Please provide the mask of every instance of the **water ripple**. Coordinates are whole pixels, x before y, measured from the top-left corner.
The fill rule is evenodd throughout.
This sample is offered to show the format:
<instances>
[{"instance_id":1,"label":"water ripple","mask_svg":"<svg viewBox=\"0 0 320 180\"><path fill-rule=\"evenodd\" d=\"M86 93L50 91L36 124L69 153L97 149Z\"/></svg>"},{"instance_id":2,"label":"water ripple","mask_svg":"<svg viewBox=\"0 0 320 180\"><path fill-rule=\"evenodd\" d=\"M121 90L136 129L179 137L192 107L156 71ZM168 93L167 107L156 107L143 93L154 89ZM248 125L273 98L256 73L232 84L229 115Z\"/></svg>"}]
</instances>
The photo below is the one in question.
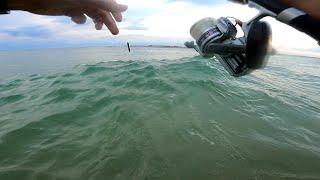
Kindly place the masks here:
<instances>
[{"instance_id":1,"label":"water ripple","mask_svg":"<svg viewBox=\"0 0 320 180\"><path fill-rule=\"evenodd\" d=\"M112 61L79 65L65 73L44 75L34 75L7 82L0 83L0 179L157 179L221 179L230 179L227 177L239 177L239 179L315 179L320 178L319 170L320 164L320 133L319 74L308 63L296 61L295 65L306 68L301 71L294 66L282 66L286 58L279 56L283 61L271 62L267 68L245 77L237 78L231 77L215 59L189 58L168 61L164 60L144 61Z\"/></svg>"}]
</instances>

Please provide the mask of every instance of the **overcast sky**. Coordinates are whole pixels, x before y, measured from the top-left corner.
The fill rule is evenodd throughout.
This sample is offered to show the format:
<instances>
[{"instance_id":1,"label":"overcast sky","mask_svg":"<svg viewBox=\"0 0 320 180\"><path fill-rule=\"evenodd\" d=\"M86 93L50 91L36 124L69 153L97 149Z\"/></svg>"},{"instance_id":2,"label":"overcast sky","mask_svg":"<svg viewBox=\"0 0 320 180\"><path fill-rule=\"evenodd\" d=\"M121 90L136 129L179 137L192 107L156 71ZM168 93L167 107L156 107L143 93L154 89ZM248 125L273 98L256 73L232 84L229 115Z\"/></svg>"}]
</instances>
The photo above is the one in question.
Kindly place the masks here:
<instances>
[{"instance_id":1,"label":"overcast sky","mask_svg":"<svg viewBox=\"0 0 320 180\"><path fill-rule=\"evenodd\" d=\"M157 45L182 45L183 42L191 39L189 33L190 26L196 21L204 17L213 17L218 18L222 16L233 16L246 21L255 15L257 11L246 6L231 3L225 0L119 0L117 1L128 5L129 9L124 15L124 21L119 24L120 32L119 36L112 36L104 27L104 31L96 31L92 22L88 20L86 24L82 25L73 24L67 17L55 17L39 16L24 12L13 12L9 15L0 16L0 50L7 49L20 49L39 48L62 47L110 46L109 45L119 46L124 45L127 41L137 45L146 45L150 44ZM271 23L273 31L273 45L277 47L300 49L318 49L316 41L297 31L270 18L265 20Z\"/></svg>"}]
</instances>

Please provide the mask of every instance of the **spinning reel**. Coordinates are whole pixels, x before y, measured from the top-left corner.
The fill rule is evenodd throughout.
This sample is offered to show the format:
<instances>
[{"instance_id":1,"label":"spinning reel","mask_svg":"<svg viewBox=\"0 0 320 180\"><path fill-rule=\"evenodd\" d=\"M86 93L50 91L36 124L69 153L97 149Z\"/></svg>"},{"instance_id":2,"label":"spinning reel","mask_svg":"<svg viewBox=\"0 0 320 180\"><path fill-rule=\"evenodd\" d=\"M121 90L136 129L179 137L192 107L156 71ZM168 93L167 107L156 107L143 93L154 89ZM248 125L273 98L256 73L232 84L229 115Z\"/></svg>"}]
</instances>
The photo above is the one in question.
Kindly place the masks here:
<instances>
[{"instance_id":1,"label":"spinning reel","mask_svg":"<svg viewBox=\"0 0 320 180\"><path fill-rule=\"evenodd\" d=\"M196 39L196 46L193 47L199 52L199 54L205 57L211 57L215 56L230 74L234 76L241 76L249 73L256 69L262 68L266 63L266 56L269 48L269 44L271 37L271 29L267 23L263 22L252 21L248 23L242 23L242 29L244 33L243 37L236 38L237 33L236 24L233 24L231 19L223 17L217 20L210 18L205 18L197 22L192 26L190 31L193 38Z\"/></svg>"},{"instance_id":2,"label":"spinning reel","mask_svg":"<svg viewBox=\"0 0 320 180\"><path fill-rule=\"evenodd\" d=\"M272 35L271 29L268 23L259 21L265 17L270 16L299 30L304 32L314 38L318 40L320 39L318 31L320 22L314 18L300 10L288 6L275 0L233 0L254 7L260 10L260 13L248 22L241 22L234 18L222 17L218 19L210 18L205 18L197 22L191 27L190 32L191 36L197 41L195 45L193 41L184 43L186 46L194 48L199 54L205 57L211 57L215 56L230 74L237 77L245 75L255 70L263 68L267 63L267 55L270 49L270 42ZM239 25L243 32L244 36L240 37L237 37L237 25Z\"/></svg>"}]
</instances>

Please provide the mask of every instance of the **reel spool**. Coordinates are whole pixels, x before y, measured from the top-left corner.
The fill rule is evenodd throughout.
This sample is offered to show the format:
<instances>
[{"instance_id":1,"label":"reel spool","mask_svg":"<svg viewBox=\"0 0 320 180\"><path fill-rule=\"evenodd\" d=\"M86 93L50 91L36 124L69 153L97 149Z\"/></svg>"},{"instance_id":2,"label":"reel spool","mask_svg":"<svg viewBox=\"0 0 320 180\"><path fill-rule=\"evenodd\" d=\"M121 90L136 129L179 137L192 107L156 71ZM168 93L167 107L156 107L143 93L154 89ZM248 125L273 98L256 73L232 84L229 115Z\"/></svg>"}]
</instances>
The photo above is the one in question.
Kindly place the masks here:
<instances>
[{"instance_id":1,"label":"reel spool","mask_svg":"<svg viewBox=\"0 0 320 180\"><path fill-rule=\"evenodd\" d=\"M203 19L202 19L194 24L191 28L190 31L191 36L195 39L198 46L203 55L210 56L214 56L215 53L222 53L226 52L224 48L225 47L219 46L216 45L221 45L225 40L229 39L233 39L236 37L237 31L236 27L226 18L220 18L217 20L213 18L208 17Z\"/></svg>"}]
</instances>

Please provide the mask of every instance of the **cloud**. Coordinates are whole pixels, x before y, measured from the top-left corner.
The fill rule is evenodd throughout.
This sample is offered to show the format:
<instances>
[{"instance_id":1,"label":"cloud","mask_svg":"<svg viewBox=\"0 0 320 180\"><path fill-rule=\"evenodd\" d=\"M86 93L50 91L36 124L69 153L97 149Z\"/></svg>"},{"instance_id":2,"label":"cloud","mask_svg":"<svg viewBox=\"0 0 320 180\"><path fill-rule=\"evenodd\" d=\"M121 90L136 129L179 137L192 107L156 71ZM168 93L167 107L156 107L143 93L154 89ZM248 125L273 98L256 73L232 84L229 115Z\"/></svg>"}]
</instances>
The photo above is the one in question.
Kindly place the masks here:
<instances>
[{"instance_id":1,"label":"cloud","mask_svg":"<svg viewBox=\"0 0 320 180\"><path fill-rule=\"evenodd\" d=\"M0 30L0 33L9 35L9 36L33 38L33 37L42 38L48 38L52 33L52 32L49 28L41 26L37 25L39 26L27 26L21 29L20 28L16 29L7 29L5 28Z\"/></svg>"},{"instance_id":2,"label":"cloud","mask_svg":"<svg viewBox=\"0 0 320 180\"><path fill-rule=\"evenodd\" d=\"M138 31L143 30L145 31L149 29L143 24L144 20L144 18L131 18L131 19L126 21L125 25L123 25L122 24L121 29L129 30Z\"/></svg>"},{"instance_id":3,"label":"cloud","mask_svg":"<svg viewBox=\"0 0 320 180\"><path fill-rule=\"evenodd\" d=\"M135 25L130 25L132 26L128 26L124 29L129 30L144 30L144 31L148 30L148 28L143 26Z\"/></svg>"}]
</instances>

